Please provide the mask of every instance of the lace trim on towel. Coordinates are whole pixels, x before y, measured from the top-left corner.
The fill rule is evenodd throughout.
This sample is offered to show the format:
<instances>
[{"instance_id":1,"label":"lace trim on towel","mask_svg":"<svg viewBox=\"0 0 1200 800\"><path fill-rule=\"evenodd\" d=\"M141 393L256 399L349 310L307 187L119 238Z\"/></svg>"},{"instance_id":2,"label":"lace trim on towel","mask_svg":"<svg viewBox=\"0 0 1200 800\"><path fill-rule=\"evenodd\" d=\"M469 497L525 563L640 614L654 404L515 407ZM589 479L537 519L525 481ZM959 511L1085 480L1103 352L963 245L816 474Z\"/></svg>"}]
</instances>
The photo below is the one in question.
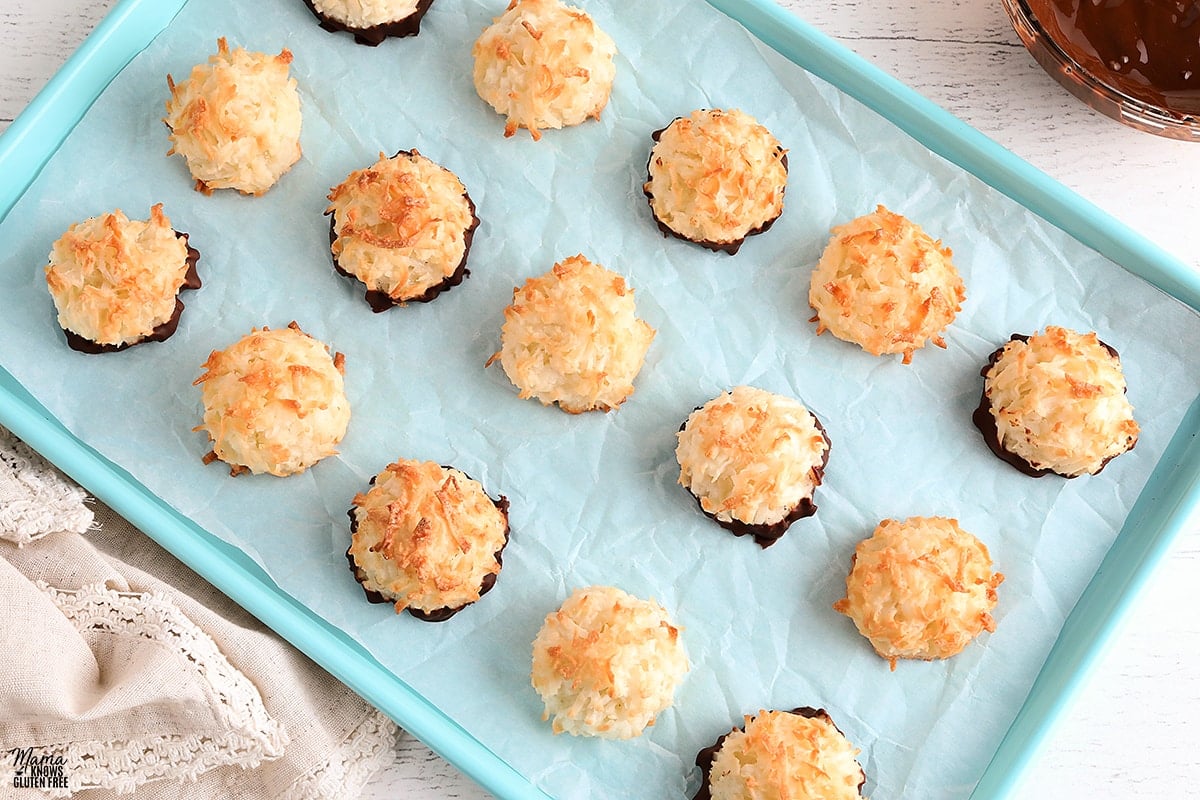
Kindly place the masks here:
<instances>
[{"instance_id":1,"label":"lace trim on towel","mask_svg":"<svg viewBox=\"0 0 1200 800\"><path fill-rule=\"evenodd\" d=\"M0 428L0 537L23 546L54 532L63 531L83 533L93 524L93 512L84 505L87 494L62 476L39 456L5 429Z\"/></svg>"},{"instance_id":2,"label":"lace trim on towel","mask_svg":"<svg viewBox=\"0 0 1200 800\"><path fill-rule=\"evenodd\" d=\"M381 711L373 710L349 735L332 757L296 780L279 800L321 800L327 798L358 798L373 775L393 760L397 726Z\"/></svg>"},{"instance_id":3,"label":"lace trim on towel","mask_svg":"<svg viewBox=\"0 0 1200 800\"><path fill-rule=\"evenodd\" d=\"M213 640L184 615L168 598L159 593L120 593L99 585L86 586L77 591L63 591L39 582L40 587L79 630L150 639L179 650L182 668L191 668L208 693L214 712L228 732L221 735L155 735L128 742L72 742L45 749L64 756L69 790L48 791L53 798L86 789L101 788L127 794L146 782L163 779L192 780L209 769L225 766L255 767L262 761L281 757L288 738L282 727L269 715L255 686L228 662Z\"/></svg>"}]
</instances>

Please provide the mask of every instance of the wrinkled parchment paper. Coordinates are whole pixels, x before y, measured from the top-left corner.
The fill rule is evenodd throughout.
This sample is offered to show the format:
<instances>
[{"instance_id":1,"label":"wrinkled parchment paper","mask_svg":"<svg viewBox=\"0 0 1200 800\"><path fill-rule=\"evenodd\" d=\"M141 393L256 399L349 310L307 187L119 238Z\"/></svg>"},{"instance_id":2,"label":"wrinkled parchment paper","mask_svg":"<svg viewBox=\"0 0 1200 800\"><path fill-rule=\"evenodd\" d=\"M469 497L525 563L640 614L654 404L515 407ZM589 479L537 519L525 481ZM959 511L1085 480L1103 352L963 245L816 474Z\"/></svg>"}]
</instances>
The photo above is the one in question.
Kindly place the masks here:
<instances>
[{"instance_id":1,"label":"wrinkled parchment paper","mask_svg":"<svg viewBox=\"0 0 1200 800\"><path fill-rule=\"evenodd\" d=\"M384 664L556 798L684 798L699 785L694 754L760 707L824 706L861 751L871 797L931 800L966 797L998 744L1070 609L1099 563L1198 387L1200 329L1193 314L910 140L873 113L756 44L740 27L701 2L641 3L589 0L584 4L620 47L616 88L602 119L573 129L502 138L503 123L472 89L470 43L503 5L475 0L438 0L418 37L369 49L320 30L299 0L192 0L169 28L119 75L0 228L0 361L68 427L203 527L251 555L288 592L360 641ZM381 467L400 456L456 465L511 501L512 538L497 587L480 602L444 624L427 624L367 602L345 565L349 501ZM993 458L970 422L985 357L1011 335L1048 324L1094 330L1120 350L1143 434L1136 448L1094 478L1033 480ZM576 586L607 583L662 602L680 622L693 666L672 707L639 741L615 742L552 736L529 682L530 643L543 619ZM220 463L204 467L197 377L210 350L226 346L254 327L293 321L345 354L353 418L340 455L295 478L231 477ZM513 286L578 252L629 277L641 315L659 331L630 402L614 413L574 417L518 398L499 367L486 369ZM949 662L901 664L894 674L831 604L841 597L853 547L881 518L952 515L987 544L1006 580L999 590L998 628ZM834 443L818 511L767 552L714 526L676 483L675 432L691 408L740 382L799 397L823 420ZM331 270L324 210L327 190L380 153L415 147L460 175L481 216L466 282L432 303L372 314L356 285ZM968 289L964 310L947 334L948 350L926 348L908 366L815 333L806 299L809 275L832 226L872 210L878 202L911 217L952 248ZM140 218L158 201L201 252L202 290L182 296L188 308L173 339L117 354L85 357L65 347L41 273L51 244L72 222L119 207ZM304 110L303 159L263 198L196 193L161 124L168 71L179 78L214 51L218 35L257 50L292 49ZM660 236L641 193L651 132L698 107L741 107L767 125L791 152L786 208L779 222L732 258Z\"/></svg>"}]
</instances>

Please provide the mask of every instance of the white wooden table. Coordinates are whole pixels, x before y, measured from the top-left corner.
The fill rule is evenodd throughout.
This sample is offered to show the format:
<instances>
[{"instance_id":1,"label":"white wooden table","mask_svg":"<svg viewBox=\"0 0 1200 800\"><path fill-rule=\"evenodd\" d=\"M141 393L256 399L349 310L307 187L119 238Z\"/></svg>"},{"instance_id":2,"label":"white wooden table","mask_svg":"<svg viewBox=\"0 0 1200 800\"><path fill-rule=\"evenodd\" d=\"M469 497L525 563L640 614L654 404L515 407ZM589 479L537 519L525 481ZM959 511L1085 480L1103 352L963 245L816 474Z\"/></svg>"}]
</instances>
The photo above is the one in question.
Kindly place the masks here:
<instances>
[{"instance_id":1,"label":"white wooden table","mask_svg":"<svg viewBox=\"0 0 1200 800\"><path fill-rule=\"evenodd\" d=\"M1200 270L1200 143L1179 143L1132 131L1088 110L1045 75L1019 43L997 0L823 0L780 0L787 7ZM1200 796L1200 624L1195 588L1200 581L1200 529L1185 535L1090 682L1030 772L1019 796L1024 800L1052 798L1179 798ZM0 0L0 130L7 126L102 17L115 0ZM377 778L364 796L369 799L487 798L487 794L406 734L398 745L394 764Z\"/></svg>"}]
</instances>

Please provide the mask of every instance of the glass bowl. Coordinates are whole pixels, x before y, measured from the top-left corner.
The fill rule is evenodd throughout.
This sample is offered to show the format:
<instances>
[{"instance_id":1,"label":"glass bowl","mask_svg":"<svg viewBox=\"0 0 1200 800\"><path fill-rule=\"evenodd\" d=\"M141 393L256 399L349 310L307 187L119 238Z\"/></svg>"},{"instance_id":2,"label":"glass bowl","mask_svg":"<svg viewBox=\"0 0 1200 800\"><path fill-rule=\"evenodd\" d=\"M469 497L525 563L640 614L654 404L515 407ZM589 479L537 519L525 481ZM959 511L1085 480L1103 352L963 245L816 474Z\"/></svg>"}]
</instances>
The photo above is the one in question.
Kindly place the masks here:
<instances>
[{"instance_id":1,"label":"glass bowl","mask_svg":"<svg viewBox=\"0 0 1200 800\"><path fill-rule=\"evenodd\" d=\"M1040 65L1062 85L1093 109L1136 129L1179 140L1200 141L1200 0L1001 0L1018 36Z\"/></svg>"}]
</instances>

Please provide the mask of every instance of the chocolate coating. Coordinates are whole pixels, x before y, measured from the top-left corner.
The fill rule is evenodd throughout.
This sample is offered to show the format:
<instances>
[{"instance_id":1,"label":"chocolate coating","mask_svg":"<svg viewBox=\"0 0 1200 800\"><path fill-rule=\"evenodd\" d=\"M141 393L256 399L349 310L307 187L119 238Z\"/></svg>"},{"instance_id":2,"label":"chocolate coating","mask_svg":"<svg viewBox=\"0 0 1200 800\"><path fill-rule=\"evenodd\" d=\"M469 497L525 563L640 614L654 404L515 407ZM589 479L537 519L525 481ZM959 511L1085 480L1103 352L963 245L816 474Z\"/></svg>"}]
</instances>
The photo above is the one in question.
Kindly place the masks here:
<instances>
[{"instance_id":1,"label":"chocolate coating","mask_svg":"<svg viewBox=\"0 0 1200 800\"><path fill-rule=\"evenodd\" d=\"M729 734L722 734L712 746L699 750L694 763L701 769L702 781L700 788L692 800L711 800L710 780L709 776L714 758L721 748ZM807 718L822 718L829 722L840 734L841 731L833 721L824 709L816 709L807 706L795 708L786 712ZM866 781L865 771L858 787L859 795L862 796L862 791Z\"/></svg>"},{"instance_id":2,"label":"chocolate coating","mask_svg":"<svg viewBox=\"0 0 1200 800\"><path fill-rule=\"evenodd\" d=\"M768 524L749 524L736 519L725 521L704 509L700 498L692 494L701 512L722 527L739 537L749 535L764 550L779 540L796 521L816 514L817 507L811 498L804 498L782 519L777 522ZM826 445L821 464L813 468L814 478L814 489L822 483L825 468L828 464L831 442L827 432L817 417L813 414L814 423L825 439ZM686 426L686 419L679 429L681 432Z\"/></svg>"},{"instance_id":3,"label":"chocolate coating","mask_svg":"<svg viewBox=\"0 0 1200 800\"><path fill-rule=\"evenodd\" d=\"M323 29L332 33L345 32L352 34L356 43L372 47L377 46L387 38L401 38L411 36L416 36L419 32L422 19L432 4L433 0L420 0L414 12L402 19L365 28L356 28L326 15L319 11L312 0L304 0L305 4L318 20Z\"/></svg>"},{"instance_id":4,"label":"chocolate coating","mask_svg":"<svg viewBox=\"0 0 1200 800\"><path fill-rule=\"evenodd\" d=\"M63 330L67 344L72 349L85 354L94 354L118 352L146 342L163 342L176 332L185 305L177 296L175 306L171 316L164 322L152 329L150 333L135 341L119 344L104 344L95 342L67 329ZM199 289L202 284L197 269L200 253L188 243L188 234L175 231L177 237L183 240L187 250L186 260L187 270L178 291Z\"/></svg>"},{"instance_id":5,"label":"chocolate coating","mask_svg":"<svg viewBox=\"0 0 1200 800\"><path fill-rule=\"evenodd\" d=\"M360 569L348 547L345 555L352 573L361 586L368 601L374 604L395 603L380 592L366 588L365 583L367 577L364 571ZM445 607L427 612L410 607L405 608L413 617L428 622L444 622L472 603L468 603L455 607ZM510 539L510 528L508 524L509 501L503 495L492 502L505 519L505 541L495 553L494 557L498 565L502 566L502 554ZM481 597L493 588L499 572L486 574L481 581L479 593ZM350 532L352 536L358 530L358 522L354 514L354 507L347 512L350 519ZM376 483L373 476L369 484Z\"/></svg>"},{"instance_id":6,"label":"chocolate coating","mask_svg":"<svg viewBox=\"0 0 1200 800\"><path fill-rule=\"evenodd\" d=\"M374 313L381 313L393 307L412 302L430 302L443 292L461 284L471 273L466 266L475 231L480 224L475 205L468 193L464 191L463 197L467 200L472 221L463 233L464 241L464 251L461 261L453 272L443 280L416 297L395 299L385 292L368 288L364 297ZM337 256L332 253L332 246L338 237L336 226L336 214L330 212L329 240L331 247L331 257L335 271L348 278L358 281L357 277L340 266ZM412 151L399 150L393 157L403 154L412 156Z\"/></svg>"},{"instance_id":7,"label":"chocolate coating","mask_svg":"<svg viewBox=\"0 0 1200 800\"><path fill-rule=\"evenodd\" d=\"M1107 0L1101 3L1082 0L1024 0L1030 11L1056 45L1069 57L1105 84L1134 99L1182 114L1200 114L1200 3L1195 0Z\"/></svg>"},{"instance_id":8,"label":"chocolate coating","mask_svg":"<svg viewBox=\"0 0 1200 800\"><path fill-rule=\"evenodd\" d=\"M694 243L714 252L724 252L731 256L737 253L748 237L763 233L770 229L782 213L782 208L779 214L746 233L742 238L729 242L714 242L706 240L690 239L671 228L658 217L653 208L653 194L643 185L643 192L650 206L652 215L658 228L663 234L665 238L673 237ZM654 142L658 142L663 133L669 125L652 133L651 137ZM647 184L650 180L649 168L654 156L652 150L647 162ZM781 162L786 173L788 167L787 153L782 156ZM675 121L682 118L678 116Z\"/></svg>"}]
</instances>

